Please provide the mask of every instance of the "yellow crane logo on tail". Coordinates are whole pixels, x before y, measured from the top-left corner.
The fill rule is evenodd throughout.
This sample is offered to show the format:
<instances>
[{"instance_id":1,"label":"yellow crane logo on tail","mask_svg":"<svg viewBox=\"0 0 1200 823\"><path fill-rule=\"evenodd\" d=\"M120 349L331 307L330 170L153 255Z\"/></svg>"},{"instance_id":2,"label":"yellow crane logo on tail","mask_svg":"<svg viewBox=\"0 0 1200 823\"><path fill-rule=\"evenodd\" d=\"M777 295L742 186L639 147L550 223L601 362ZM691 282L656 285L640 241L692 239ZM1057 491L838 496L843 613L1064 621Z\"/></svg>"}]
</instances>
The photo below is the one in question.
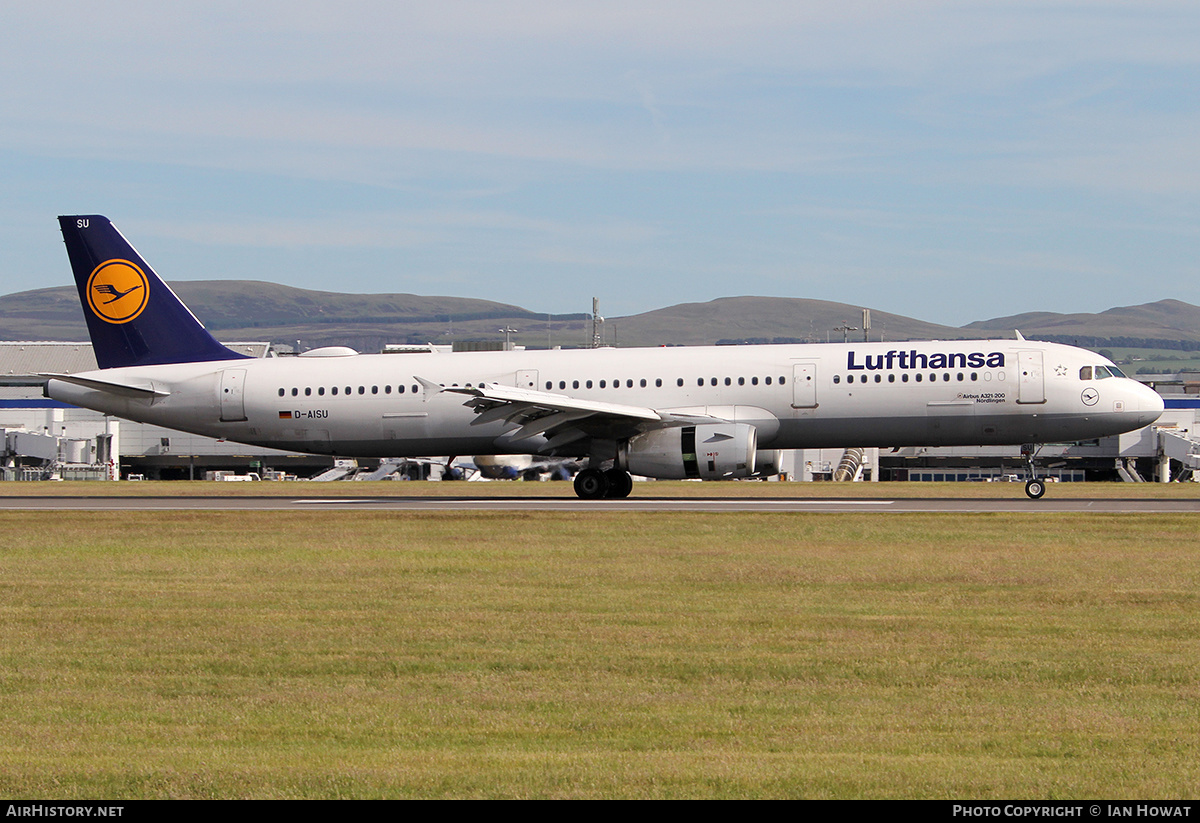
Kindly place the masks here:
<instances>
[{"instance_id":1,"label":"yellow crane logo on tail","mask_svg":"<svg viewBox=\"0 0 1200 823\"><path fill-rule=\"evenodd\" d=\"M104 321L115 324L127 323L139 316L148 302L149 281L143 271L135 264L126 260L114 259L102 263L90 275L87 286L87 301L92 312Z\"/></svg>"}]
</instances>

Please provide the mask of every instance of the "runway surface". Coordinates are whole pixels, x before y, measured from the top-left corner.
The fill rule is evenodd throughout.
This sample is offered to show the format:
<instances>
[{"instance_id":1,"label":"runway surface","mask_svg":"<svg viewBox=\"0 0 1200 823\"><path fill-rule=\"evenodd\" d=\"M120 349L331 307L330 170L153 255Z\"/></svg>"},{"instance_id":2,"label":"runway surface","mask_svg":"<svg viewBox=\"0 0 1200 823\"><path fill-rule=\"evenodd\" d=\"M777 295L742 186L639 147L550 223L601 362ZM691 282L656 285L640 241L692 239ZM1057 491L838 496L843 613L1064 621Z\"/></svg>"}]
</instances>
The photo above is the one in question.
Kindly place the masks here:
<instances>
[{"instance_id":1,"label":"runway surface","mask_svg":"<svg viewBox=\"0 0 1200 823\"><path fill-rule=\"evenodd\" d=\"M760 499L709 497L698 498L636 497L620 500L587 501L561 497L381 497L201 497L175 496L115 497L58 496L54 497L0 497L0 511L459 511L636 512L847 512L893 513L1200 513L1200 499L1174 500L1121 499L1028 499L898 498L860 499L764 498Z\"/></svg>"}]
</instances>

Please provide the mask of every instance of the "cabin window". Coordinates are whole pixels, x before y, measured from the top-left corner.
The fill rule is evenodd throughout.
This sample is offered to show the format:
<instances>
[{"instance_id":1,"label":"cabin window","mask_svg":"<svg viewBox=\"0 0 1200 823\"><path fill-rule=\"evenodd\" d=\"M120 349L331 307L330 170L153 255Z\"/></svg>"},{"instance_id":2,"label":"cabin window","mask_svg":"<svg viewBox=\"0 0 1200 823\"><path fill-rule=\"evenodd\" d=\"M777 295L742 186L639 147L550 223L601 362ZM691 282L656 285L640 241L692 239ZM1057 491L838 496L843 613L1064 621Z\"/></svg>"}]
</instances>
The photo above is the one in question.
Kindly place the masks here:
<instances>
[{"instance_id":1,"label":"cabin window","mask_svg":"<svg viewBox=\"0 0 1200 823\"><path fill-rule=\"evenodd\" d=\"M964 380L964 374L962 373L958 373L957 376L957 381L959 382L963 382Z\"/></svg>"},{"instance_id":2,"label":"cabin window","mask_svg":"<svg viewBox=\"0 0 1200 823\"><path fill-rule=\"evenodd\" d=\"M739 377L738 380L738 385L740 386L744 386L745 384L745 378L743 377Z\"/></svg>"},{"instance_id":3,"label":"cabin window","mask_svg":"<svg viewBox=\"0 0 1200 823\"><path fill-rule=\"evenodd\" d=\"M759 380L757 376L755 376L751 378L751 383L753 386L757 386L759 382Z\"/></svg>"},{"instance_id":4,"label":"cabin window","mask_svg":"<svg viewBox=\"0 0 1200 823\"><path fill-rule=\"evenodd\" d=\"M419 385L415 384L411 386L411 389L412 393L417 394L415 393L419 393Z\"/></svg>"},{"instance_id":5,"label":"cabin window","mask_svg":"<svg viewBox=\"0 0 1200 823\"><path fill-rule=\"evenodd\" d=\"M397 386L397 392L401 394L405 393L405 386L401 384Z\"/></svg>"},{"instance_id":6,"label":"cabin window","mask_svg":"<svg viewBox=\"0 0 1200 823\"><path fill-rule=\"evenodd\" d=\"M345 388L345 394L348 395L352 394L352 387L348 386L346 387Z\"/></svg>"},{"instance_id":7,"label":"cabin window","mask_svg":"<svg viewBox=\"0 0 1200 823\"><path fill-rule=\"evenodd\" d=\"M697 378L697 385L701 387L704 385L704 379L702 378Z\"/></svg>"},{"instance_id":8,"label":"cabin window","mask_svg":"<svg viewBox=\"0 0 1200 823\"><path fill-rule=\"evenodd\" d=\"M772 378L768 375L765 379L765 384L767 385L771 385L772 383Z\"/></svg>"},{"instance_id":9,"label":"cabin window","mask_svg":"<svg viewBox=\"0 0 1200 823\"><path fill-rule=\"evenodd\" d=\"M901 382L905 383L909 382L909 377L908 373L903 373L901 376Z\"/></svg>"},{"instance_id":10,"label":"cabin window","mask_svg":"<svg viewBox=\"0 0 1200 823\"><path fill-rule=\"evenodd\" d=\"M281 387L278 391L278 393L280 397L284 397L285 395L285 389Z\"/></svg>"},{"instance_id":11,"label":"cabin window","mask_svg":"<svg viewBox=\"0 0 1200 823\"><path fill-rule=\"evenodd\" d=\"M718 385L718 378L714 377L712 377L710 382L711 382L712 387L713 385L714 387Z\"/></svg>"},{"instance_id":12,"label":"cabin window","mask_svg":"<svg viewBox=\"0 0 1200 823\"><path fill-rule=\"evenodd\" d=\"M390 384L389 384L384 387L384 390L385 394L389 394L392 392L392 388Z\"/></svg>"},{"instance_id":13,"label":"cabin window","mask_svg":"<svg viewBox=\"0 0 1200 823\"><path fill-rule=\"evenodd\" d=\"M922 382L924 376L920 373L916 373L915 378L916 382Z\"/></svg>"},{"instance_id":14,"label":"cabin window","mask_svg":"<svg viewBox=\"0 0 1200 823\"><path fill-rule=\"evenodd\" d=\"M655 380L655 383L656 387L662 387L662 380L663 379L659 378Z\"/></svg>"},{"instance_id":15,"label":"cabin window","mask_svg":"<svg viewBox=\"0 0 1200 823\"><path fill-rule=\"evenodd\" d=\"M291 393L293 397L298 396L299 392L297 388L293 387L291 390Z\"/></svg>"},{"instance_id":16,"label":"cabin window","mask_svg":"<svg viewBox=\"0 0 1200 823\"><path fill-rule=\"evenodd\" d=\"M833 382L835 385L840 383L840 376L838 375L834 375L833 378Z\"/></svg>"},{"instance_id":17,"label":"cabin window","mask_svg":"<svg viewBox=\"0 0 1200 823\"><path fill-rule=\"evenodd\" d=\"M631 379L627 379L626 382L626 387L628 388L632 388L633 386L633 380ZM642 385L644 386L644 380Z\"/></svg>"},{"instance_id":18,"label":"cabin window","mask_svg":"<svg viewBox=\"0 0 1200 823\"><path fill-rule=\"evenodd\" d=\"M585 386L589 389L593 388L593 381L591 380L587 380ZM577 389L578 386L578 381L575 381L575 385Z\"/></svg>"},{"instance_id":19,"label":"cabin window","mask_svg":"<svg viewBox=\"0 0 1200 823\"><path fill-rule=\"evenodd\" d=\"M640 387L644 388L647 387L647 380L645 379L641 379L640 382Z\"/></svg>"},{"instance_id":20,"label":"cabin window","mask_svg":"<svg viewBox=\"0 0 1200 823\"><path fill-rule=\"evenodd\" d=\"M724 384L727 386L731 386L732 382L730 377L726 377L724 380Z\"/></svg>"},{"instance_id":21,"label":"cabin window","mask_svg":"<svg viewBox=\"0 0 1200 823\"><path fill-rule=\"evenodd\" d=\"M893 373L889 373L888 376L888 382L890 383L894 383L895 381L895 374Z\"/></svg>"},{"instance_id":22,"label":"cabin window","mask_svg":"<svg viewBox=\"0 0 1200 823\"><path fill-rule=\"evenodd\" d=\"M323 387L319 387L317 391L318 395L320 396L324 396L325 394L325 388Z\"/></svg>"},{"instance_id":23,"label":"cabin window","mask_svg":"<svg viewBox=\"0 0 1200 823\"><path fill-rule=\"evenodd\" d=\"M602 388L606 388L606 381L604 380L600 380L599 383L599 388L604 389Z\"/></svg>"}]
</instances>

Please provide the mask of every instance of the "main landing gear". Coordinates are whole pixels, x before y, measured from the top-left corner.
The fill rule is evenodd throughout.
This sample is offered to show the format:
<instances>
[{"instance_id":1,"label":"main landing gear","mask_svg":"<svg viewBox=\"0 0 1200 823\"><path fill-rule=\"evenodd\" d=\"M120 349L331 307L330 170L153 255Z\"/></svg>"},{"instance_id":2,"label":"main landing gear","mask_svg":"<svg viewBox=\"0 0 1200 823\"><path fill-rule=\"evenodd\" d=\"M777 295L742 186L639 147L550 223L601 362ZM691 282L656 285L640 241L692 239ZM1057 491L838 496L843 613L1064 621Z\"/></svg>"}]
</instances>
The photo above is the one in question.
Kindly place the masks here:
<instances>
[{"instance_id":1,"label":"main landing gear","mask_svg":"<svg viewBox=\"0 0 1200 823\"><path fill-rule=\"evenodd\" d=\"M597 469L590 468L579 471L574 481L574 488L577 496L583 499L622 498L628 497L632 490L633 484L632 478L628 471L616 468L605 471Z\"/></svg>"},{"instance_id":2,"label":"main landing gear","mask_svg":"<svg viewBox=\"0 0 1200 823\"><path fill-rule=\"evenodd\" d=\"M1022 446L1021 453L1026 460L1030 479L1025 483L1025 491L1028 497L1035 500L1039 499L1044 495L1046 490L1045 481L1038 478L1036 470L1035 459L1036 448L1035 444L1026 444Z\"/></svg>"}]
</instances>

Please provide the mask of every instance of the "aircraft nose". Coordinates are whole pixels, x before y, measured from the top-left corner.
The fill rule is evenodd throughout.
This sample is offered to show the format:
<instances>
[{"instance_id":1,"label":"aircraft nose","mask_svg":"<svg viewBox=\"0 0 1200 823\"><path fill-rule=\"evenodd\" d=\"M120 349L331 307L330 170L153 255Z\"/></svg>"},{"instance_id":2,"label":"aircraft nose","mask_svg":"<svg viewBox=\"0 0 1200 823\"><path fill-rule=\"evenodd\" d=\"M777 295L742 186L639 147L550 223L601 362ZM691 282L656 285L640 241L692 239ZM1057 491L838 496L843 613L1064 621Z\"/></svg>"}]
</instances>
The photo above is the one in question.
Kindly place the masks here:
<instances>
[{"instance_id":1,"label":"aircraft nose","mask_svg":"<svg viewBox=\"0 0 1200 823\"><path fill-rule=\"evenodd\" d=\"M1162 397L1158 392L1146 385L1138 384L1137 389L1138 407L1146 421L1146 425L1158 419L1164 411L1165 405Z\"/></svg>"}]
</instances>

